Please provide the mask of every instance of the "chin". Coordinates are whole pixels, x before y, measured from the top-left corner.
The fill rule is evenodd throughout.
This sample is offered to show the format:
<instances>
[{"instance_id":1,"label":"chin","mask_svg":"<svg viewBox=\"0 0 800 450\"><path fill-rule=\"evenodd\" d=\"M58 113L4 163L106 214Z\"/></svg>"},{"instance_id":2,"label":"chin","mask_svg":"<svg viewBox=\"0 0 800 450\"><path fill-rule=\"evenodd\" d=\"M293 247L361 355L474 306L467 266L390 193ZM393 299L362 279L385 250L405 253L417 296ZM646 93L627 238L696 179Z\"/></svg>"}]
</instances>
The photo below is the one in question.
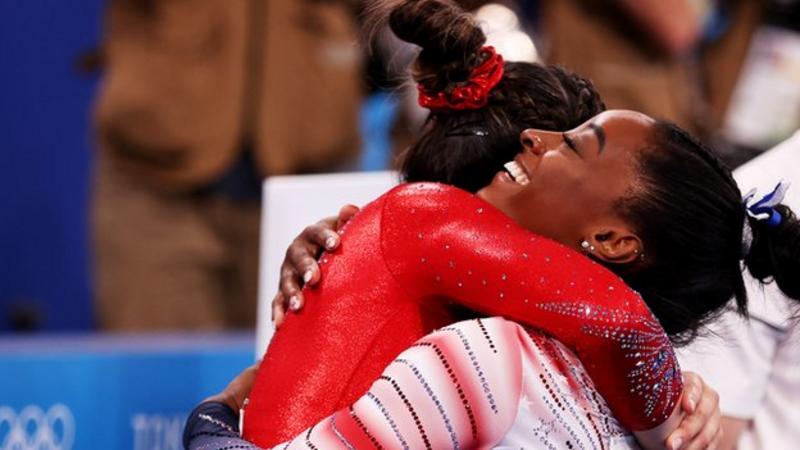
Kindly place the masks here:
<instances>
[{"instance_id":1,"label":"chin","mask_svg":"<svg viewBox=\"0 0 800 450\"><path fill-rule=\"evenodd\" d=\"M478 191L475 195L489 204L503 212L503 213L508 214L508 212L503 208L504 200L507 196L502 190L495 186L490 185Z\"/></svg>"}]
</instances>

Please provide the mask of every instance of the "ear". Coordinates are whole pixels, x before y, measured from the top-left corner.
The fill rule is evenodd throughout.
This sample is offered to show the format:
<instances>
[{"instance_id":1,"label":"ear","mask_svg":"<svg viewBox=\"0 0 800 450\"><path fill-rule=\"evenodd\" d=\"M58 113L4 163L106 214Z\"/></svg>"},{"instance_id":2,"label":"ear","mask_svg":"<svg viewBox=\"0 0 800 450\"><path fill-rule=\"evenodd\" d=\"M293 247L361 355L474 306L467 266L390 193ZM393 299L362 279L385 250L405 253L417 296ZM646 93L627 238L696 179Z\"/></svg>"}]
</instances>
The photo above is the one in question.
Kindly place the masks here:
<instances>
[{"instance_id":1,"label":"ear","mask_svg":"<svg viewBox=\"0 0 800 450\"><path fill-rule=\"evenodd\" d=\"M643 248L641 240L630 228L623 224L615 224L615 225L595 227L589 231L588 235L585 239L593 249L590 253L593 257L601 261L611 264L626 264L638 261L643 252Z\"/></svg>"}]
</instances>

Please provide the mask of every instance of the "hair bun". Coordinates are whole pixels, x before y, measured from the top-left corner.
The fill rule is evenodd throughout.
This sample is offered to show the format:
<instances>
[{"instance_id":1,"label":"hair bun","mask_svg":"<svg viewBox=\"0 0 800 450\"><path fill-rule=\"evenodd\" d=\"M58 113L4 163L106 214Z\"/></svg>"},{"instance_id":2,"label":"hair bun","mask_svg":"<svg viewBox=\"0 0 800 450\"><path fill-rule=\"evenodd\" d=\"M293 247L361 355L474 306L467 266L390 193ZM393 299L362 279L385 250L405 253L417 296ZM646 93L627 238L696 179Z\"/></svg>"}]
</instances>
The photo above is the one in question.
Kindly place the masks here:
<instances>
[{"instance_id":1,"label":"hair bun","mask_svg":"<svg viewBox=\"0 0 800 450\"><path fill-rule=\"evenodd\" d=\"M479 64L479 52L486 40L485 35L472 16L449 1L439 0L411 0L398 3L389 13L389 26L399 39L421 46L422 50L418 57L414 77L416 81L423 84L429 91L443 91L450 83L465 81L473 68Z\"/></svg>"},{"instance_id":2,"label":"hair bun","mask_svg":"<svg viewBox=\"0 0 800 450\"><path fill-rule=\"evenodd\" d=\"M779 226L769 226L766 222L749 219L753 234L753 241L749 254L745 257L744 262L752 276L762 281L773 279L787 296L800 301L800 223L792 211L786 205L779 205L774 208L782 215L783 219Z\"/></svg>"}]
</instances>

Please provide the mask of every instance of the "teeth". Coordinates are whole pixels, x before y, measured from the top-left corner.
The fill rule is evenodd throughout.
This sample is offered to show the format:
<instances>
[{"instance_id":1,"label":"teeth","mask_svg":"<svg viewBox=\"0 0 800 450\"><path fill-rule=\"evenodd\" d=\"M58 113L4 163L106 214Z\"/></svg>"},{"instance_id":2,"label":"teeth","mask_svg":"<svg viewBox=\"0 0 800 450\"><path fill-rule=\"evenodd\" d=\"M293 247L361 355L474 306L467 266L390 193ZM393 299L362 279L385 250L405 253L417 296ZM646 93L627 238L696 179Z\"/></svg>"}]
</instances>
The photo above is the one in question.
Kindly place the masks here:
<instances>
[{"instance_id":1,"label":"teeth","mask_svg":"<svg viewBox=\"0 0 800 450\"><path fill-rule=\"evenodd\" d=\"M504 167L513 179L517 183L521 185L527 185L530 180L526 174L519 165L519 164L513 161L504 164Z\"/></svg>"}]
</instances>

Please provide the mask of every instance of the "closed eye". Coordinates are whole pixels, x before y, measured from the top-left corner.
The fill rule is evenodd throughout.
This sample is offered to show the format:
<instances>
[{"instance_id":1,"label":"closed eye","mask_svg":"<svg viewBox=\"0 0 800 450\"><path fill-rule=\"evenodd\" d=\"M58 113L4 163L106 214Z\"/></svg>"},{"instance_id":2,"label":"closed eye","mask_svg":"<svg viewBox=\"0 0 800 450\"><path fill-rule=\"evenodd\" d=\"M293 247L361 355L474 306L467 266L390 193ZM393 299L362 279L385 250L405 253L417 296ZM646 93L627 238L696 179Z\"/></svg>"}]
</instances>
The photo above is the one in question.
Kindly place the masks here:
<instances>
[{"instance_id":1,"label":"closed eye","mask_svg":"<svg viewBox=\"0 0 800 450\"><path fill-rule=\"evenodd\" d=\"M562 133L562 137L567 146L572 150L578 155L580 156L580 154L574 142L566 133Z\"/></svg>"}]
</instances>

